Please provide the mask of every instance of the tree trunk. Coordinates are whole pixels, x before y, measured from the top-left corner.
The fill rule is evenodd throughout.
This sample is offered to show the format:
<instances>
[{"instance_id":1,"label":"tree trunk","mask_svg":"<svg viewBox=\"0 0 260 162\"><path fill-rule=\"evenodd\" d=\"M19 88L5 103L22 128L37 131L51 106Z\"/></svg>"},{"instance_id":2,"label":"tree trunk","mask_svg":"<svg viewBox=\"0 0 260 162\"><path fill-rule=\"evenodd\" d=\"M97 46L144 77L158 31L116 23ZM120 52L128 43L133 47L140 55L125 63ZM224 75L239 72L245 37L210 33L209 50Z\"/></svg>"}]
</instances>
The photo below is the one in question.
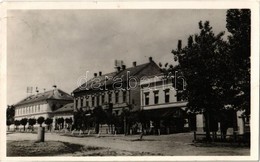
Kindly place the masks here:
<instances>
[{"instance_id":1,"label":"tree trunk","mask_svg":"<svg viewBox=\"0 0 260 162\"><path fill-rule=\"evenodd\" d=\"M205 114L205 127L206 135L206 139L209 143L211 141L210 132L210 126L209 122L210 116L209 111L206 111Z\"/></svg>"},{"instance_id":2,"label":"tree trunk","mask_svg":"<svg viewBox=\"0 0 260 162\"><path fill-rule=\"evenodd\" d=\"M99 132L99 123L96 123L95 127L96 131L95 129L97 135Z\"/></svg>"}]
</instances>

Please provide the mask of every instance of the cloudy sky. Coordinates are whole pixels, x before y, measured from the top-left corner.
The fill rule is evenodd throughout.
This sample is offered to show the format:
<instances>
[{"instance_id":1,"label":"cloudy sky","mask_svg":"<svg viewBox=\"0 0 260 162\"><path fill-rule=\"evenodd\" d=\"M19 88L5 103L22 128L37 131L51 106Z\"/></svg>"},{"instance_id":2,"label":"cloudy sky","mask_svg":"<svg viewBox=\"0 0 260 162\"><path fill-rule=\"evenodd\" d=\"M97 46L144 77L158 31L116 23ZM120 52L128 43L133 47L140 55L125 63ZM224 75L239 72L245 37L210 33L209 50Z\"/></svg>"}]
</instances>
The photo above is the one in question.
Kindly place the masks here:
<instances>
[{"instance_id":1,"label":"cloudy sky","mask_svg":"<svg viewBox=\"0 0 260 162\"><path fill-rule=\"evenodd\" d=\"M114 70L114 59L123 60L127 67L132 66L132 62L137 60L137 64L148 63L148 59L151 55L156 63L160 62L164 63L168 62L174 64L171 50L176 48L178 39L182 39L185 46L188 36L198 32L198 22L209 20L215 33L222 31L226 31L225 26L225 22L226 10L14 10L8 12L7 31L7 104L14 104L26 97L26 86L38 87L40 91L52 89L52 85L55 84L61 89L70 93L77 87L77 81L79 77L84 76L88 70L88 77L92 77L95 72L101 71L107 73Z\"/></svg>"}]
</instances>

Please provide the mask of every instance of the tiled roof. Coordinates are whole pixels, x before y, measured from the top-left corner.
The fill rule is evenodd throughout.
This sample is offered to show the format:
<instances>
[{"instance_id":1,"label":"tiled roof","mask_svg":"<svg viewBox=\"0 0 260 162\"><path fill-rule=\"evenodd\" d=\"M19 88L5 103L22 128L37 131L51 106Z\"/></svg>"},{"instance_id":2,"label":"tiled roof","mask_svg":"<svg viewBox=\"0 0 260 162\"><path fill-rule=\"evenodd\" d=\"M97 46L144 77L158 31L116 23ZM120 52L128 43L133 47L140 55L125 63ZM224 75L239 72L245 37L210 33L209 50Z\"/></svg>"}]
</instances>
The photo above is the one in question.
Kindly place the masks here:
<instances>
[{"instance_id":1,"label":"tiled roof","mask_svg":"<svg viewBox=\"0 0 260 162\"><path fill-rule=\"evenodd\" d=\"M67 104L60 108L55 111L54 112L54 113L58 113L72 111L73 113L74 107L74 103L70 103L68 104Z\"/></svg>"},{"instance_id":2,"label":"tiled roof","mask_svg":"<svg viewBox=\"0 0 260 162\"><path fill-rule=\"evenodd\" d=\"M127 80L127 73L131 74L130 75L130 76L134 76L140 79L142 76L142 75L138 73L143 70L146 67L151 64L159 68L152 60L151 62L135 66L136 67L130 67L125 69L118 72L114 72L106 74L100 75L102 76L97 76L89 80L85 83L83 84L79 87L74 90L73 93L82 91L87 89L90 90L95 84L95 82L99 82L96 84L100 84L104 85L105 80L106 81L106 85L108 86L113 84L114 83L113 79L117 78L121 78L123 83L124 82Z\"/></svg>"},{"instance_id":3,"label":"tiled roof","mask_svg":"<svg viewBox=\"0 0 260 162\"><path fill-rule=\"evenodd\" d=\"M41 93L40 93L27 97L16 104L14 105L16 106L20 105L25 104L41 101L50 100L73 100L73 97L65 92L59 89L55 89L48 91Z\"/></svg>"}]
</instances>

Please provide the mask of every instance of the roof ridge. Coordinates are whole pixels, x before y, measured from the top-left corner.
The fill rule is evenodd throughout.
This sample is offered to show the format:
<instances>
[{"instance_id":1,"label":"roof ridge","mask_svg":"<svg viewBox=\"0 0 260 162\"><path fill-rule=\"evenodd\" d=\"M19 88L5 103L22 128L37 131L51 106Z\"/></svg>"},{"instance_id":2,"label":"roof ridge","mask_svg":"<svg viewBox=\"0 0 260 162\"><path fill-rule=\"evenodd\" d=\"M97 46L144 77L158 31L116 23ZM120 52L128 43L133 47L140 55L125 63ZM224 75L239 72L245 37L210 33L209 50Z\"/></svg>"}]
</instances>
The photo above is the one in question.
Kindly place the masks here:
<instances>
[{"instance_id":1,"label":"roof ridge","mask_svg":"<svg viewBox=\"0 0 260 162\"><path fill-rule=\"evenodd\" d=\"M50 90L40 93L32 95L31 95L16 103L15 106L18 105L27 104L35 102L37 102L50 99L64 100L68 100L68 98L71 98L72 100L72 96L69 94L60 89L56 88L58 89L54 89ZM58 91L58 93L64 94L66 95L61 95L63 96L57 98L56 96L55 98L55 91Z\"/></svg>"}]
</instances>

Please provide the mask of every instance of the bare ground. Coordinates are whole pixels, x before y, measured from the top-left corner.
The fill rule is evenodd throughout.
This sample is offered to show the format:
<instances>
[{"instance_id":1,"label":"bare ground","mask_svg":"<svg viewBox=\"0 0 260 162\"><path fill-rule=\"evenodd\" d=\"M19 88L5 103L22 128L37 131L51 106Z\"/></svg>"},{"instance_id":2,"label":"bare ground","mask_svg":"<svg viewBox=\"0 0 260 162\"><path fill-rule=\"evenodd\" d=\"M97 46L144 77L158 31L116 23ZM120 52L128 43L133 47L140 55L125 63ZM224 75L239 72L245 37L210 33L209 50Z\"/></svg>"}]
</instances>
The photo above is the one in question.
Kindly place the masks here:
<instances>
[{"instance_id":1,"label":"bare ground","mask_svg":"<svg viewBox=\"0 0 260 162\"><path fill-rule=\"evenodd\" d=\"M243 156L250 155L250 148L248 147L235 146L209 145L205 145L197 144L192 142L193 138L192 133L182 133L169 135L153 136L144 136L144 140L140 141L138 135L127 136L119 135L116 136L112 135L101 135L99 138L94 136L80 137L73 137L55 134L56 133L46 133L46 141L61 141L67 143L82 145L86 147L96 147L101 149L94 150L90 151L80 150L74 149L74 152L65 152L62 154L56 154L56 156L119 156L125 156L156 155L183 156L236 156L241 155ZM14 133L12 134L8 134L7 137L8 143L14 140L22 141L25 140L31 140L36 139L37 135L28 133ZM7 145L8 150L8 144Z\"/></svg>"},{"instance_id":2,"label":"bare ground","mask_svg":"<svg viewBox=\"0 0 260 162\"><path fill-rule=\"evenodd\" d=\"M8 141L7 144L7 156L61 156L136 156L151 155L155 155L148 152L133 152L121 150L114 150L110 148L99 147L91 146L87 146L65 142L57 141L36 142L34 141L25 140L23 141Z\"/></svg>"}]
</instances>

